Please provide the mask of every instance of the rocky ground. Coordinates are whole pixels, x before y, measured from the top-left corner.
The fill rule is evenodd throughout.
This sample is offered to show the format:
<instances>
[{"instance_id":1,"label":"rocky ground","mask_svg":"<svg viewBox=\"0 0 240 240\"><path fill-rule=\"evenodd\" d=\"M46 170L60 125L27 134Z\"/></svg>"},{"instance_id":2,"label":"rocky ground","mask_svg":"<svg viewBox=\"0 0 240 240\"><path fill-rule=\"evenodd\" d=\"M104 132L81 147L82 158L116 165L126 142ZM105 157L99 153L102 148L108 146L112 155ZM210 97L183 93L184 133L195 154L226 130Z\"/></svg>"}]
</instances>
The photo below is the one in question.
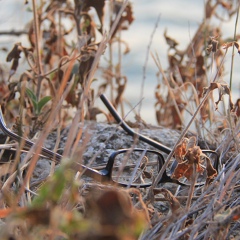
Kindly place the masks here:
<instances>
[{"instance_id":1,"label":"rocky ground","mask_svg":"<svg viewBox=\"0 0 240 240\"><path fill-rule=\"evenodd\" d=\"M86 121L84 124L82 137L79 143L79 148L81 148L87 140L86 148L85 146L82 156L83 163L86 165L91 163L91 166L95 166L100 165L105 163L106 164L111 153L119 149L135 147L147 149L155 149L142 141L134 141L133 137L127 134L119 125L115 124L100 123L92 121ZM134 130L160 143L165 145L170 148L174 146L179 137L180 133L177 131L161 127L154 127L145 127L143 130L135 129ZM48 159L40 158L37 164L33 175L31 181L34 186L41 182L49 176L50 171L51 167L51 163ZM70 126L61 132L60 141L59 146L57 152L61 155L65 146ZM55 145L57 137L57 132L52 132L49 136L45 142L44 146L49 149L53 149ZM1 133L1 143L4 143L5 136ZM9 151L4 155L6 161L9 155ZM203 145L203 141L199 141L199 145ZM83 125L79 124L79 128Z\"/></svg>"},{"instance_id":2,"label":"rocky ground","mask_svg":"<svg viewBox=\"0 0 240 240\"><path fill-rule=\"evenodd\" d=\"M155 149L142 141L135 143L133 137L129 135L120 127L116 124L99 123L88 121L86 121L83 128L83 134L81 139L79 143L79 149L83 145L87 137L88 142L83 154L83 158L84 164L88 164L91 162L94 166L102 164L107 162L109 157L111 153L119 149L130 148L134 145L134 147ZM144 135L169 147L173 147L174 143L177 141L180 134L176 131L164 128L158 127L152 128L146 128L140 131L136 129L135 130ZM48 176L50 169L50 161L43 159L38 162L32 181L38 181L38 180ZM70 126L61 132L61 138L59 146L58 153L62 154L67 138L68 133ZM54 148L57 136L56 132L52 132L45 143L45 147L50 149Z\"/></svg>"}]
</instances>

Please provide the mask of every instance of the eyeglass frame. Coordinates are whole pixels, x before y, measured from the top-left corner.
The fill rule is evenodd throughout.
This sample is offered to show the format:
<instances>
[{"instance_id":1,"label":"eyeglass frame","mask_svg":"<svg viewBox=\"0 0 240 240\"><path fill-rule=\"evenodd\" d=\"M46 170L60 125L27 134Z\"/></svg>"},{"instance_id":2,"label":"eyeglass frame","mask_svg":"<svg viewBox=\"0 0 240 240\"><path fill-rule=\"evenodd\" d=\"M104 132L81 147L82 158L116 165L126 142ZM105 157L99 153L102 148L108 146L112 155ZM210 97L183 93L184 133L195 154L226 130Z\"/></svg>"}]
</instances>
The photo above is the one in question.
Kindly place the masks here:
<instances>
[{"instance_id":1,"label":"eyeglass frame","mask_svg":"<svg viewBox=\"0 0 240 240\"><path fill-rule=\"evenodd\" d=\"M136 132L131 128L127 124L120 116L116 110L104 94L100 94L100 98L109 111L112 115L117 123L123 128L123 130L133 137L137 137L139 140L149 144L150 146L154 147L159 151L151 150L145 150L148 152L154 153L159 156L158 160L160 170L164 163L164 158L160 151L169 154L172 150L172 149L156 141ZM130 150L128 149L121 149L113 152L110 156L105 168L99 171L95 169L82 164L80 164L84 174L100 182L108 182L113 184L117 184L112 179L112 173L115 157L119 154ZM25 138L18 135L7 128L3 116L2 111L0 105L0 128L7 136L16 141L19 142L23 141L26 147L30 149L30 148L35 146L37 147L35 143ZM46 157L53 159L58 163L60 162L63 156L48 149L41 146L41 154ZM166 169L163 175L159 182L160 183L167 183L165 182L175 183L182 186L188 186L188 184L181 183L177 179L173 179L167 175ZM210 150L202 150L203 153L211 153L216 155L217 157L212 166L218 171L219 157L216 151ZM131 187L136 187L145 188L150 186L153 184L131 184ZM171 168L171 171L173 171L177 164L176 159ZM131 151L146 151L143 149L135 148ZM123 186L127 186L129 184L118 183Z\"/></svg>"}]
</instances>

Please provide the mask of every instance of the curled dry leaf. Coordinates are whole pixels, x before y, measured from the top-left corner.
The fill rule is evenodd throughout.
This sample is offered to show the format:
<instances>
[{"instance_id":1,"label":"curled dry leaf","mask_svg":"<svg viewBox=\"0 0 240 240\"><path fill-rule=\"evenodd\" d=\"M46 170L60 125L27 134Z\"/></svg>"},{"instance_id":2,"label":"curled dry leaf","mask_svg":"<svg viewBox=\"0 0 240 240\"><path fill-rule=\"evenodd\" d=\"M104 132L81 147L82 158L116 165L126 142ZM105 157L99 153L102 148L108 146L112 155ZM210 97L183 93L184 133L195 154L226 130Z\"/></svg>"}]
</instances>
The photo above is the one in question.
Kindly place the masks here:
<instances>
[{"instance_id":1,"label":"curled dry leaf","mask_svg":"<svg viewBox=\"0 0 240 240\"><path fill-rule=\"evenodd\" d=\"M97 44L93 44L95 45L90 45L82 47L81 50L81 55L79 59L80 64L79 65L79 80L80 84L84 87L86 79L87 78L91 68L94 61L95 56L97 49Z\"/></svg>"},{"instance_id":2,"label":"curled dry leaf","mask_svg":"<svg viewBox=\"0 0 240 240\"><path fill-rule=\"evenodd\" d=\"M129 2L128 4L124 10L122 15L120 19L117 24L116 28L113 34L112 33L112 38L113 38L118 30L127 30L129 26L134 20L132 8L132 6ZM125 1L115 1L114 6L114 10L115 16L117 16L124 2ZM111 24L113 24L114 20L113 20Z\"/></svg>"},{"instance_id":3,"label":"curled dry leaf","mask_svg":"<svg viewBox=\"0 0 240 240\"><path fill-rule=\"evenodd\" d=\"M88 114L87 119L94 121L98 120L97 119L97 115L102 114L106 115L102 110L96 107L93 107L88 109Z\"/></svg>"},{"instance_id":4,"label":"curled dry leaf","mask_svg":"<svg viewBox=\"0 0 240 240\"><path fill-rule=\"evenodd\" d=\"M218 89L219 93L219 97L218 101L215 102L216 106L216 109L218 109L218 105L221 100L222 102L222 96L226 94L229 95L229 100L230 110L232 111L234 107L234 105L232 99L232 95L228 85L224 83L219 83L213 82L209 84L211 85L210 86L203 89L203 96L208 90L212 90L211 91L215 89Z\"/></svg>"},{"instance_id":5,"label":"curled dry leaf","mask_svg":"<svg viewBox=\"0 0 240 240\"><path fill-rule=\"evenodd\" d=\"M13 48L9 53L7 56L6 61L8 62L12 61L12 64L10 72L10 77L15 73L18 67L20 55L22 51L22 47L20 42L18 43L16 43Z\"/></svg>"},{"instance_id":6,"label":"curled dry leaf","mask_svg":"<svg viewBox=\"0 0 240 240\"><path fill-rule=\"evenodd\" d=\"M193 177L194 171L194 164L196 167L196 172L201 174L205 171L203 167L201 165L205 159L206 163L207 179L207 181L209 181L213 179L217 174L217 172L213 167L210 160L206 155L202 153L202 151L199 146L196 146L196 138L194 137L189 138L191 139L184 138L180 144L176 147L175 154L175 158L177 159L178 163L177 167L176 167L172 176L172 178L178 179L184 177L186 177L189 181Z\"/></svg>"},{"instance_id":7,"label":"curled dry leaf","mask_svg":"<svg viewBox=\"0 0 240 240\"><path fill-rule=\"evenodd\" d=\"M104 12L105 0L84 0L83 3L82 11L84 12L88 12L89 8L91 7L95 8L96 11L100 22L100 26L99 30L102 34L103 22Z\"/></svg>"},{"instance_id":8,"label":"curled dry leaf","mask_svg":"<svg viewBox=\"0 0 240 240\"><path fill-rule=\"evenodd\" d=\"M197 140L195 136L193 136L189 138L187 146L187 150L195 147L196 145Z\"/></svg>"},{"instance_id":9,"label":"curled dry leaf","mask_svg":"<svg viewBox=\"0 0 240 240\"><path fill-rule=\"evenodd\" d=\"M234 42L234 46L236 47L239 54L240 54L240 47L238 42Z\"/></svg>"},{"instance_id":10,"label":"curled dry leaf","mask_svg":"<svg viewBox=\"0 0 240 240\"><path fill-rule=\"evenodd\" d=\"M153 191L154 195L161 194L166 198L170 206L171 210L173 214L177 214L181 207L181 206L179 202L175 196L174 198L174 195L168 190L164 188L157 188L153 189Z\"/></svg>"},{"instance_id":11,"label":"curled dry leaf","mask_svg":"<svg viewBox=\"0 0 240 240\"><path fill-rule=\"evenodd\" d=\"M207 177L206 181L206 185L209 185L217 175L217 171L216 170L212 165L211 161L205 154L206 165Z\"/></svg>"},{"instance_id":12,"label":"curled dry leaf","mask_svg":"<svg viewBox=\"0 0 240 240\"><path fill-rule=\"evenodd\" d=\"M234 111L235 112L237 117L240 117L240 98L238 98L235 104Z\"/></svg>"},{"instance_id":13,"label":"curled dry leaf","mask_svg":"<svg viewBox=\"0 0 240 240\"><path fill-rule=\"evenodd\" d=\"M174 39L168 36L167 35L167 31L165 28L164 35L165 39L170 48L176 49L175 48L178 44L178 42Z\"/></svg>"},{"instance_id":14,"label":"curled dry leaf","mask_svg":"<svg viewBox=\"0 0 240 240\"><path fill-rule=\"evenodd\" d=\"M227 48L232 47L234 43L232 42L228 42L226 43L225 43L222 45L223 49L229 49Z\"/></svg>"},{"instance_id":15,"label":"curled dry leaf","mask_svg":"<svg viewBox=\"0 0 240 240\"><path fill-rule=\"evenodd\" d=\"M20 58L20 54L22 50L20 41L19 43L16 43L13 48L9 53L7 56L6 61L9 62L13 60L14 59L18 59Z\"/></svg>"},{"instance_id":16,"label":"curled dry leaf","mask_svg":"<svg viewBox=\"0 0 240 240\"><path fill-rule=\"evenodd\" d=\"M119 80L118 82L117 95L116 99L115 100L115 107L117 107L122 101L124 91L127 85L127 77L125 76L120 77L122 78L122 81Z\"/></svg>"},{"instance_id":17,"label":"curled dry leaf","mask_svg":"<svg viewBox=\"0 0 240 240\"><path fill-rule=\"evenodd\" d=\"M175 156L176 160L180 163L182 162L187 152L187 145L189 140L186 138L184 138L176 147L175 152Z\"/></svg>"},{"instance_id":18,"label":"curled dry leaf","mask_svg":"<svg viewBox=\"0 0 240 240\"><path fill-rule=\"evenodd\" d=\"M218 41L217 40L218 36L213 36L215 37L210 37L210 42L207 48L208 53L212 52L215 53L217 52L218 48Z\"/></svg>"},{"instance_id":19,"label":"curled dry leaf","mask_svg":"<svg viewBox=\"0 0 240 240\"><path fill-rule=\"evenodd\" d=\"M189 175L189 173L187 173L188 169L189 169L189 165L187 161L183 161L185 162L178 163L177 167L176 167L172 176L172 178L178 179L186 175Z\"/></svg>"}]
</instances>

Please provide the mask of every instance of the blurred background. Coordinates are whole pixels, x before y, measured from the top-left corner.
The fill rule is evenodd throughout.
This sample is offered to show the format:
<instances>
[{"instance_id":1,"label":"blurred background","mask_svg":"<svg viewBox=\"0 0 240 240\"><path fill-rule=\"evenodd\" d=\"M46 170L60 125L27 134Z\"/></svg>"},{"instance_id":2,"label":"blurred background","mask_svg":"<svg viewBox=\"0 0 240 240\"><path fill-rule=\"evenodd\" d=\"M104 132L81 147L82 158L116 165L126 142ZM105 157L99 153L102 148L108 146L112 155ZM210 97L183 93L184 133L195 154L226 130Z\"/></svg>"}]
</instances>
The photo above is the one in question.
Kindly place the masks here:
<instances>
[{"instance_id":1,"label":"blurred background","mask_svg":"<svg viewBox=\"0 0 240 240\"><path fill-rule=\"evenodd\" d=\"M122 31L121 37L128 45L130 49L129 53L123 56L122 61L122 74L127 76L127 86L124 96L134 107L142 99L140 112L142 119L148 123L156 124L155 110L154 107L155 100L154 93L157 83L156 75L158 70L151 56L147 54L150 41L152 41L150 52L158 54L164 69L168 68L167 55L167 51L168 47L164 37L164 31L167 30L167 35L175 39L179 43L178 50L184 50L192 39L198 27L204 19L204 1L200 0L196 1L188 0L147 0L132 0L134 20L127 31ZM24 4L24 1L14 0L1 0L0 17L0 32L15 30L24 30L28 23L32 18L32 13L26 10L30 7ZM240 58L235 50L233 81L233 102L235 102L239 96ZM27 37L25 34L18 37L0 34L0 48L6 47L9 51L15 42L21 42L28 47ZM236 15L234 15L231 21L223 23L213 19L212 24L221 28L223 34L223 38L233 37ZM225 59L226 73L224 80L227 84L229 81L229 72L231 61L231 50ZM10 67L11 63L6 62L6 52L0 51L0 65ZM153 29L155 29L155 32L152 38ZM157 29L155 27L159 18ZM129 115L130 120L134 117ZM16 77L21 73L17 72ZM130 110L130 108L126 106L126 109ZM144 75L144 66L146 67Z\"/></svg>"}]
</instances>

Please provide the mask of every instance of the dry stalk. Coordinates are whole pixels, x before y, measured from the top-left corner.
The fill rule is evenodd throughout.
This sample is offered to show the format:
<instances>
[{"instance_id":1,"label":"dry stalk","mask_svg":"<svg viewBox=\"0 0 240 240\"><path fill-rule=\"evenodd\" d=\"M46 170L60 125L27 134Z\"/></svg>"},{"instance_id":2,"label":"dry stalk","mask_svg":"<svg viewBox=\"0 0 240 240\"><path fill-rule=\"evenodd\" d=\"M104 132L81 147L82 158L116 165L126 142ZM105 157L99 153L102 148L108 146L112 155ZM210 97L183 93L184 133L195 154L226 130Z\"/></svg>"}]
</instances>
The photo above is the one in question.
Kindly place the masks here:
<instances>
[{"instance_id":1,"label":"dry stalk","mask_svg":"<svg viewBox=\"0 0 240 240\"><path fill-rule=\"evenodd\" d=\"M97 66L100 60L100 58L111 38L115 30L124 10L128 4L128 0L126 0L122 6L111 28L108 36L107 37L104 33L103 38L98 48L97 52L90 70L82 96L78 104L78 108L73 120L73 121L76 125L72 124L72 126L70 129L68 137L72 137L71 138L66 145L66 147L64 151L64 154L69 155L70 149L70 145L72 145L74 139L73 137L77 131L77 123L81 121L83 125L84 121L84 103L88 96L93 77L97 68ZM82 134L81 130L77 136L74 143L72 151L73 152L75 151Z\"/></svg>"},{"instance_id":2,"label":"dry stalk","mask_svg":"<svg viewBox=\"0 0 240 240\"><path fill-rule=\"evenodd\" d=\"M160 15L158 15L154 28L150 37L149 43L147 47L147 49L145 61L143 68L143 76L141 86L140 99L144 98L143 97L144 91L144 86L146 78L146 73L149 56L150 50L152 44L153 38L158 27L158 26L160 19ZM142 104L140 103L138 111L139 117L140 115L140 113Z\"/></svg>"},{"instance_id":3,"label":"dry stalk","mask_svg":"<svg viewBox=\"0 0 240 240\"><path fill-rule=\"evenodd\" d=\"M235 48L233 46L232 50L231 63L230 76L230 80L229 87L231 91L232 89L232 79L233 73L234 57L234 52ZM240 2L238 2L238 6L236 16L236 18L234 32L233 40L236 41L236 37L238 22L240 7Z\"/></svg>"},{"instance_id":4,"label":"dry stalk","mask_svg":"<svg viewBox=\"0 0 240 240\"><path fill-rule=\"evenodd\" d=\"M178 86L176 83L176 89L180 91L184 99L188 102L190 100L188 100L184 90L182 90L186 87L190 86L190 87L192 90L195 101L196 107L199 106L199 100L198 95L196 89L193 84L194 83L189 82L185 82L184 84L183 82L181 86ZM195 122L195 126L199 137L202 137L201 129L200 128L199 123L201 120L196 119ZM189 108L190 108L188 112L192 117L194 109L193 110L190 104L189 103ZM171 73L171 79L173 83L172 75ZM181 121L183 120L180 117ZM187 111L186 107L185 110ZM175 102L175 97L174 100ZM177 107L176 105L175 108Z\"/></svg>"},{"instance_id":5,"label":"dry stalk","mask_svg":"<svg viewBox=\"0 0 240 240\"><path fill-rule=\"evenodd\" d=\"M25 190L26 185L29 181L35 168L37 162L41 151L41 148L37 146L42 146L44 141L48 135L52 128L55 123L55 120L58 113L62 105L63 100L65 99L70 90L72 85L70 84L66 87L65 91L63 91L66 85L73 67L73 62L70 62L68 71L67 71L58 91L57 97L53 103L52 111L51 112L46 124L46 126L35 145L30 149L23 161L24 162L31 156L33 155L33 159L32 157L26 176L23 181L23 183L19 191L18 195L16 199L16 204L20 199Z\"/></svg>"},{"instance_id":6,"label":"dry stalk","mask_svg":"<svg viewBox=\"0 0 240 240\"><path fill-rule=\"evenodd\" d=\"M55 153L56 153L60 143L61 137L60 139L61 135L60 136L61 132L61 124L59 124L57 128L57 135L55 145L53 151ZM53 175L53 174L55 170L55 165L56 165L55 161L52 161L51 163L51 167L50 171L49 176ZM60 113L58 114L60 115ZM60 116L59 117L60 120Z\"/></svg>"},{"instance_id":7,"label":"dry stalk","mask_svg":"<svg viewBox=\"0 0 240 240\"><path fill-rule=\"evenodd\" d=\"M105 48L104 40L102 40L99 47L97 52L93 63L91 67L84 91L79 101L76 113L73 119L71 127L69 131L69 132L66 144L63 155L66 156L70 156L70 149L72 153L73 154L76 150L76 148L81 137L82 133L82 131L77 131L77 126L80 121L83 125L84 123L84 103L87 98L88 98L88 94L91 84L92 79L97 67L97 65L103 52ZM103 37L103 39L106 39L106 33ZM71 148L72 144L73 146L72 151Z\"/></svg>"},{"instance_id":8,"label":"dry stalk","mask_svg":"<svg viewBox=\"0 0 240 240\"><path fill-rule=\"evenodd\" d=\"M37 58L38 74L41 75L42 75L42 68L41 59L40 48L40 44L41 40L39 32L39 26L38 15L37 11L36 0L32 0L33 10L34 18L34 22L35 38L36 52ZM41 85L42 78L39 75L38 80L37 89L37 93L36 95L38 99L40 95Z\"/></svg>"},{"instance_id":9,"label":"dry stalk","mask_svg":"<svg viewBox=\"0 0 240 240\"><path fill-rule=\"evenodd\" d=\"M188 212L191 205L192 200L194 191L195 189L195 185L197 177L196 166L196 164L193 164L193 172L191 182L191 186L190 186L187 200L186 205L186 212Z\"/></svg>"},{"instance_id":10,"label":"dry stalk","mask_svg":"<svg viewBox=\"0 0 240 240\"><path fill-rule=\"evenodd\" d=\"M163 174L167 167L170 162L170 161L174 154L175 150L177 146L182 140L183 138L186 134L193 121L194 121L198 113L207 99L211 91L212 90L208 89L199 105L196 110L193 116L190 120L188 124L183 131L180 136L178 140L175 144L171 152L168 156L158 175L155 180L153 184L154 189L155 188L162 177ZM218 69L212 82L216 82L218 75L219 72L222 67L224 60L228 50L226 47L224 55L222 59Z\"/></svg>"},{"instance_id":11,"label":"dry stalk","mask_svg":"<svg viewBox=\"0 0 240 240\"><path fill-rule=\"evenodd\" d=\"M163 77L164 81L168 88L170 96L171 96L173 103L179 118L180 119L183 126L184 126L184 121L182 117L178 107L177 104L174 94L171 87L170 86L167 78L161 65L160 60L157 54L156 55L156 59L155 57L152 53L152 57L156 65L161 73Z\"/></svg>"}]
</instances>

